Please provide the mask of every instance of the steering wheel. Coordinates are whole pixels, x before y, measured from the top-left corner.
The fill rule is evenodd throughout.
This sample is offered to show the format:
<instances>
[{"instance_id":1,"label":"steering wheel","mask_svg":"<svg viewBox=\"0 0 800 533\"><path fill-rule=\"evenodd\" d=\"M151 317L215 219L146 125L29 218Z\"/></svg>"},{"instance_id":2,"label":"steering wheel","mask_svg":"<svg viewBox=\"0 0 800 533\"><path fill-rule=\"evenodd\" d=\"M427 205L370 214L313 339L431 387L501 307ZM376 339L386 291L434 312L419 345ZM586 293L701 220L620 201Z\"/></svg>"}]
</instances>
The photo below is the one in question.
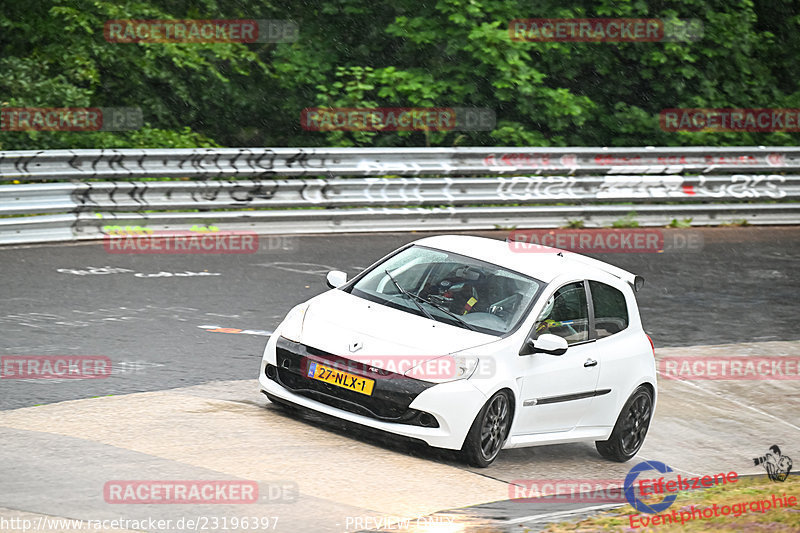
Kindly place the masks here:
<instances>
[{"instance_id":1,"label":"steering wheel","mask_svg":"<svg viewBox=\"0 0 800 533\"><path fill-rule=\"evenodd\" d=\"M506 331L508 327L507 322L499 317L490 313L484 312L473 312L463 316L462 319L471 325L499 331Z\"/></svg>"},{"instance_id":2,"label":"steering wheel","mask_svg":"<svg viewBox=\"0 0 800 533\"><path fill-rule=\"evenodd\" d=\"M520 304L524 297L522 293L516 292L511 295L496 302L488 306L489 312L494 315L507 321Z\"/></svg>"}]
</instances>

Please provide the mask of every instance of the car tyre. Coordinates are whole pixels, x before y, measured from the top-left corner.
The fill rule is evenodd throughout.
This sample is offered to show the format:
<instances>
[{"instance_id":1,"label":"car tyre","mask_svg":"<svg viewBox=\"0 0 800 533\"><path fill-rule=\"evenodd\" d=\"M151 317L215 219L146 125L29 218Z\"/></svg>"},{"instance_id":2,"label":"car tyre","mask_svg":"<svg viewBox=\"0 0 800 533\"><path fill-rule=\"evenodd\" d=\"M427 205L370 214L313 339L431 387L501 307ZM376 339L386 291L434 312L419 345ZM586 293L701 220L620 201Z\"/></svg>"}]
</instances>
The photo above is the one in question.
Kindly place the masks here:
<instances>
[{"instance_id":1,"label":"car tyre","mask_svg":"<svg viewBox=\"0 0 800 533\"><path fill-rule=\"evenodd\" d=\"M499 391L488 400L476 417L468 433L461 451L465 460L472 466L484 468L489 466L497 457L509 433L511 422L511 401L508 393L504 391Z\"/></svg>"},{"instance_id":2,"label":"car tyre","mask_svg":"<svg viewBox=\"0 0 800 533\"><path fill-rule=\"evenodd\" d=\"M636 455L644 442L651 419L653 402L651 393L646 387L642 386L635 391L624 405L608 440L595 442L597 450L604 458L618 462L626 462Z\"/></svg>"}]
</instances>

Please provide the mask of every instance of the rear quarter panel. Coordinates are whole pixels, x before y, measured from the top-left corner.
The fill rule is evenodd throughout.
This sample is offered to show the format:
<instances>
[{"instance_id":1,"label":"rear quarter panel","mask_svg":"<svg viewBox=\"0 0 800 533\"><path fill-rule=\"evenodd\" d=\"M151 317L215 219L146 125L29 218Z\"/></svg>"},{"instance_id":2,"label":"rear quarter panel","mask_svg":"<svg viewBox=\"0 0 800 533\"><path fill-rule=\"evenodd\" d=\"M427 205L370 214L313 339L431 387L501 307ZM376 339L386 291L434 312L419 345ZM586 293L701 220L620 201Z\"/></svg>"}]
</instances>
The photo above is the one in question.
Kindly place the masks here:
<instances>
[{"instance_id":1,"label":"rear quarter panel","mask_svg":"<svg viewBox=\"0 0 800 533\"><path fill-rule=\"evenodd\" d=\"M612 389L609 394L596 397L591 410L581 422L581 426L604 426L613 427L626 401L640 385L647 383L652 386L654 394L654 404L657 391L656 366L652 348L643 329L635 295L630 285L614 277L598 276L595 280L612 286L621 291L626 298L629 322L628 328L618 333L595 341L597 359L600 364L600 373L597 386L597 390Z\"/></svg>"}]
</instances>

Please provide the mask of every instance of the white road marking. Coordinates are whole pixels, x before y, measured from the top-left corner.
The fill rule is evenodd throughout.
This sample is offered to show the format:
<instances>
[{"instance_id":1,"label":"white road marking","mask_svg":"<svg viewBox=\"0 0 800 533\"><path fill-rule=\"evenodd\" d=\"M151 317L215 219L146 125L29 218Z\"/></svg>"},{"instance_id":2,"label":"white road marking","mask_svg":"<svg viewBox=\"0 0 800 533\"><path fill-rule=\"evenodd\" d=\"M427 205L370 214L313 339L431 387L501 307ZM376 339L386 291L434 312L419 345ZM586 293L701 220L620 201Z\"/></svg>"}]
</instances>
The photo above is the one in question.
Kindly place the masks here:
<instances>
[{"instance_id":1,"label":"white road marking","mask_svg":"<svg viewBox=\"0 0 800 533\"><path fill-rule=\"evenodd\" d=\"M257 264L257 266L269 267L296 273L324 276L331 270L336 270L336 268L331 266L313 263L291 262L274 262L272 263L267 263Z\"/></svg>"},{"instance_id":2,"label":"white road marking","mask_svg":"<svg viewBox=\"0 0 800 533\"><path fill-rule=\"evenodd\" d=\"M696 473L676 467L671 464L668 466L674 471L678 471L686 473L691 475L694 477L701 477L702 475L703 474ZM656 459L650 459L640 455L639 453L635 456L638 460L640 458L644 460L645 461L652 461Z\"/></svg>"},{"instance_id":3,"label":"white road marking","mask_svg":"<svg viewBox=\"0 0 800 533\"><path fill-rule=\"evenodd\" d=\"M689 381L680 379L676 379L673 377L668 379L670 379L693 387L705 393L728 401L740 406L751 410L788 426L796 430L800 431L800 427L799 427L784 420L759 409L724 395L724 394L707 390ZM658 371L659 374L666 377L662 372Z\"/></svg>"},{"instance_id":4,"label":"white road marking","mask_svg":"<svg viewBox=\"0 0 800 533\"><path fill-rule=\"evenodd\" d=\"M543 518L567 517L573 515L584 512L616 508L622 507L624 504L605 504L603 505L591 506L572 510L541 514L529 516L498 522L502 524L515 524Z\"/></svg>"}]
</instances>

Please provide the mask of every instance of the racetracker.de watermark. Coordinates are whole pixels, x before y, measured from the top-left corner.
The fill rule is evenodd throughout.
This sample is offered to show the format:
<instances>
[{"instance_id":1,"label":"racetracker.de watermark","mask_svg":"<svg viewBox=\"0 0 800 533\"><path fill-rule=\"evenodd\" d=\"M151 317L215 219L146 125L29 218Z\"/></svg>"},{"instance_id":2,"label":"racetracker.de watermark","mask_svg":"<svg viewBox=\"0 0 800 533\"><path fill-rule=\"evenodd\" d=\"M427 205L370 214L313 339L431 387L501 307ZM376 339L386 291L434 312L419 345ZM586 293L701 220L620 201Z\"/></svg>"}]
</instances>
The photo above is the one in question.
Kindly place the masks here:
<instances>
[{"instance_id":1,"label":"racetracker.de watermark","mask_svg":"<svg viewBox=\"0 0 800 533\"><path fill-rule=\"evenodd\" d=\"M143 124L142 112L140 108L132 107L8 107L0 109L0 131L123 131L140 129Z\"/></svg>"},{"instance_id":2,"label":"racetracker.de watermark","mask_svg":"<svg viewBox=\"0 0 800 533\"><path fill-rule=\"evenodd\" d=\"M665 379L685 380L689 381L696 380L800 380L800 357L794 356L763 356L759 357L743 356L667 356L658 361L658 371Z\"/></svg>"},{"instance_id":3,"label":"racetracker.de watermark","mask_svg":"<svg viewBox=\"0 0 800 533\"><path fill-rule=\"evenodd\" d=\"M659 122L661 129L668 132L800 132L800 108L673 108L662 110L659 115Z\"/></svg>"},{"instance_id":4,"label":"racetracker.de watermark","mask_svg":"<svg viewBox=\"0 0 800 533\"><path fill-rule=\"evenodd\" d=\"M103 494L105 502L111 504L226 504L279 503L294 503L299 496L298 484L292 481L284 481L261 483L245 480L112 480L104 483Z\"/></svg>"},{"instance_id":5,"label":"racetracker.de watermark","mask_svg":"<svg viewBox=\"0 0 800 533\"><path fill-rule=\"evenodd\" d=\"M112 530L149 531L244 531L271 530L276 529L279 516L250 516L208 515L196 514L177 518L163 519L150 516L85 519L60 518L41 515L36 519L16 517L7 519L0 515L0 531L6 533L36 531L42 532L51 531L78 531L104 533Z\"/></svg>"},{"instance_id":6,"label":"racetracker.de watermark","mask_svg":"<svg viewBox=\"0 0 800 533\"><path fill-rule=\"evenodd\" d=\"M113 234L105 235L103 239L105 249L108 253L117 254L252 254L257 252L259 248L259 238L255 232L246 232L224 231L209 233L191 232L154 231L146 234Z\"/></svg>"},{"instance_id":7,"label":"racetracker.de watermark","mask_svg":"<svg viewBox=\"0 0 800 533\"><path fill-rule=\"evenodd\" d=\"M553 248L579 253L646 253L683 252L699 252L703 247L703 238L701 232L691 231L665 231L660 229L627 228L623 229L563 229L513 230L506 239L510 250L517 253L551 253Z\"/></svg>"},{"instance_id":8,"label":"racetracker.de watermark","mask_svg":"<svg viewBox=\"0 0 800 533\"><path fill-rule=\"evenodd\" d=\"M35 355L8 355L0 357L2 373L0 379L90 379L107 378L112 374L112 364L109 357L94 355L57 355L53 356Z\"/></svg>"},{"instance_id":9,"label":"racetracker.de watermark","mask_svg":"<svg viewBox=\"0 0 800 533\"><path fill-rule=\"evenodd\" d=\"M622 481L618 479L612 480L590 479L518 479L510 481L509 488L509 498L516 503L545 503L568 502L599 503L624 503L626 499Z\"/></svg>"},{"instance_id":10,"label":"racetracker.de watermark","mask_svg":"<svg viewBox=\"0 0 800 533\"><path fill-rule=\"evenodd\" d=\"M529 19L514 19L510 21L508 30L511 41L544 42L688 42L699 40L703 34L703 25L700 19L615 18L531 18Z\"/></svg>"},{"instance_id":11,"label":"racetracker.de watermark","mask_svg":"<svg viewBox=\"0 0 800 533\"><path fill-rule=\"evenodd\" d=\"M304 359L301 370L310 377L321 375L321 368L329 368L343 372L356 374L350 379L364 376L374 379L402 379L409 378L425 380L440 380L457 379L468 376L486 378L495 375L496 368L494 359L486 357L458 356L449 355L439 356L351 355L337 361ZM332 373L325 372L322 377L336 376ZM339 378L343 383L347 385L347 376Z\"/></svg>"},{"instance_id":12,"label":"racetracker.de watermark","mask_svg":"<svg viewBox=\"0 0 800 533\"><path fill-rule=\"evenodd\" d=\"M410 108L401 108L306 108L302 110L300 117L301 128L308 131L358 131L381 132L408 131L492 131L496 124L496 117L493 110L485 108L456 108L452 107Z\"/></svg>"},{"instance_id":13,"label":"racetracker.de watermark","mask_svg":"<svg viewBox=\"0 0 800 533\"><path fill-rule=\"evenodd\" d=\"M103 31L106 41L116 43L290 43L298 40L298 27L295 22L288 20L222 19L205 20L191 19L167 20L158 19L152 20L109 20L105 22Z\"/></svg>"}]
</instances>

